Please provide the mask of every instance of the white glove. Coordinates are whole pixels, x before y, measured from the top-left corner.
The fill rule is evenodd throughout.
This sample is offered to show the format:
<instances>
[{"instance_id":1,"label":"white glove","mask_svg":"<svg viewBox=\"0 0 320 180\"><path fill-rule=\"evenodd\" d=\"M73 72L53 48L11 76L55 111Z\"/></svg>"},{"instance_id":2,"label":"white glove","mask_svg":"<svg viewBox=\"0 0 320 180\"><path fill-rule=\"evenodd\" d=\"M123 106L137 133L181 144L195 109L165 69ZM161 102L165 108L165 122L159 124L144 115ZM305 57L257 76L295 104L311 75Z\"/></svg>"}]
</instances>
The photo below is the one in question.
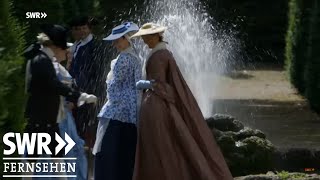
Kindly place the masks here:
<instances>
[{"instance_id":1,"label":"white glove","mask_svg":"<svg viewBox=\"0 0 320 180\"><path fill-rule=\"evenodd\" d=\"M138 90L151 89L152 89L152 81L146 80L138 80L140 81L136 82L136 87Z\"/></svg>"},{"instance_id":2,"label":"white glove","mask_svg":"<svg viewBox=\"0 0 320 180\"><path fill-rule=\"evenodd\" d=\"M89 104L91 103L96 104L97 102L97 97L94 95L85 93L81 93L81 94L78 100L77 105L79 107L83 105L85 103Z\"/></svg>"}]
</instances>

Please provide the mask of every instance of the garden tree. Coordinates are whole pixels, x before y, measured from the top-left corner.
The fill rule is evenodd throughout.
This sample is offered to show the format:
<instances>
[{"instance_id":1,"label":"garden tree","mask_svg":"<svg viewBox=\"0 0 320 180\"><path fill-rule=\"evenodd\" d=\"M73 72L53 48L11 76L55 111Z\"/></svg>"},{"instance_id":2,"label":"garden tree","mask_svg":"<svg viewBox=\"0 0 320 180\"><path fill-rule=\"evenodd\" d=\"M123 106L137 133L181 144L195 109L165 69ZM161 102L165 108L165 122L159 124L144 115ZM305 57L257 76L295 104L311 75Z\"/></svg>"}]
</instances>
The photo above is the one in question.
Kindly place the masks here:
<instances>
[{"instance_id":1,"label":"garden tree","mask_svg":"<svg viewBox=\"0 0 320 180\"><path fill-rule=\"evenodd\" d=\"M63 20L62 24L65 24L70 22L72 18L76 17L77 16L82 16L86 15L90 16L94 16L96 11L95 10L94 3L95 5L96 0L62 0L63 2L63 8L62 8L64 13L63 16Z\"/></svg>"},{"instance_id":2,"label":"garden tree","mask_svg":"<svg viewBox=\"0 0 320 180\"><path fill-rule=\"evenodd\" d=\"M318 33L320 29L320 23L319 2L316 0L305 1L301 0L291 0L289 3L289 24L286 39L286 53L285 53L287 68L291 83L296 87L300 94L305 96L314 110L320 113L320 57L318 51L320 47L320 37Z\"/></svg>"},{"instance_id":3,"label":"garden tree","mask_svg":"<svg viewBox=\"0 0 320 180\"><path fill-rule=\"evenodd\" d=\"M26 31L25 37L28 43L30 43L34 41L36 36L39 31L39 25L45 23L62 23L64 18L63 0L47 1L49 0L30 0L27 2L24 0L13 0L13 9L15 10L14 14L19 20L21 22L28 26L27 33ZM47 16L46 18L38 19L27 19L26 17L26 13L28 12L44 12L48 15Z\"/></svg>"},{"instance_id":4,"label":"garden tree","mask_svg":"<svg viewBox=\"0 0 320 180\"><path fill-rule=\"evenodd\" d=\"M198 0L205 4L205 8L210 15L215 19L211 22L216 26L222 26L222 29L227 31L236 30L238 38L244 41L245 51L252 57L245 59L259 60L275 62L283 62L284 39L286 28L286 18L287 0L275 0L271 3L265 0L260 1L254 0L241 1L221 0ZM99 23L94 29L94 33L99 37L106 36L115 25L127 20L137 22L137 16L141 15L147 3L154 0L63 0L50 1L46 0L31 0L27 2L24 0L14 0L14 6L15 12L20 21L29 25L26 35L26 40L31 43L39 29L39 24L45 22L67 24L73 16L84 15L95 16ZM49 16L45 19L26 19L24 14L28 11L45 11ZM137 24L146 23L143 19Z\"/></svg>"},{"instance_id":5,"label":"garden tree","mask_svg":"<svg viewBox=\"0 0 320 180\"><path fill-rule=\"evenodd\" d=\"M243 41L244 53L247 53L249 57L245 59L246 61L263 62L283 63L284 61L285 33L287 29L287 16L288 0L275 0L271 1L265 0L242 0L238 1L228 0L200 0L206 4L207 4L208 12L214 19L213 25L217 27L217 24L227 31L231 30L237 32L236 36Z\"/></svg>"},{"instance_id":6,"label":"garden tree","mask_svg":"<svg viewBox=\"0 0 320 180\"><path fill-rule=\"evenodd\" d=\"M0 136L3 137L4 133L9 132L21 132L24 127L24 104L25 104L23 64L24 60L22 56L22 52L24 48L25 42L23 37L25 28L19 24L16 18L12 14L12 6L11 1L7 0L1 0L0 3L0 71L0 117ZM3 143L0 143L0 149L3 149ZM4 165L1 162L0 169L1 171ZM2 159L3 152L0 157Z\"/></svg>"},{"instance_id":7,"label":"garden tree","mask_svg":"<svg viewBox=\"0 0 320 180\"><path fill-rule=\"evenodd\" d=\"M144 0L97 0L97 6L95 10L97 11L97 16L100 22L101 28L101 34L105 35L108 34L115 25L119 24L124 21L132 21L136 22L138 20L137 17L140 14L142 14L142 11L145 6ZM150 0L146 0L146 2L148 1Z\"/></svg>"},{"instance_id":8,"label":"garden tree","mask_svg":"<svg viewBox=\"0 0 320 180\"><path fill-rule=\"evenodd\" d=\"M0 91L0 113L1 111L0 120L0 126L5 128L6 130L19 131L21 130L23 126L24 96L24 72L23 68L24 60L22 56L22 53L25 46L25 42L23 37L25 28L19 24L15 17L11 15L11 6L10 1L6 0L1 0L0 21L1 22L0 29L0 36L2 37L0 43L1 52L0 53L0 84L1 82Z\"/></svg>"},{"instance_id":9,"label":"garden tree","mask_svg":"<svg viewBox=\"0 0 320 180\"><path fill-rule=\"evenodd\" d=\"M304 68L299 68L303 66L304 62L302 62L306 59L301 59L301 55L299 58L298 52L302 52L299 50L299 46L302 46L298 43L302 43L301 38L302 32L301 28L302 10L302 5L303 1L301 0L290 0L289 4L288 23L288 30L286 36L286 48L285 55L286 67L289 74L290 80L291 83L297 88L300 93L303 93L304 89L304 81L303 72Z\"/></svg>"},{"instance_id":10,"label":"garden tree","mask_svg":"<svg viewBox=\"0 0 320 180\"><path fill-rule=\"evenodd\" d=\"M308 48L305 54L307 55L308 59L308 60L305 67L306 87L306 96L309 101L311 106L316 112L320 113L320 55L319 51L320 47L320 34L319 36L320 28L320 4L317 0L313 0L311 2L312 4L312 8L310 22L310 29L309 34L310 32L309 38L306 40L310 43L309 44Z\"/></svg>"}]
</instances>

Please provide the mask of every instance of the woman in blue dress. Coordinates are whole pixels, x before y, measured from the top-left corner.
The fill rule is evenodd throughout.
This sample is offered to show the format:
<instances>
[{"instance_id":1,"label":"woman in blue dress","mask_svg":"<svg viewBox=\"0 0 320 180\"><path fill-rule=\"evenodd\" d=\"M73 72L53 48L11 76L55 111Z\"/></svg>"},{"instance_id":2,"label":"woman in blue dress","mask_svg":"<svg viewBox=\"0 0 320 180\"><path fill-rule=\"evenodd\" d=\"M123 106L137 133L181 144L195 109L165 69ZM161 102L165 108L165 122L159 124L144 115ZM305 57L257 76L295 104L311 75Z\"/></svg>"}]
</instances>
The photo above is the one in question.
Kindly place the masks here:
<instances>
[{"instance_id":1,"label":"woman in blue dress","mask_svg":"<svg viewBox=\"0 0 320 180\"><path fill-rule=\"evenodd\" d=\"M58 115L58 120L61 138L65 139L65 133L75 142L75 146L64 156L67 158L76 158L76 160L65 160L67 161L76 163L76 177L69 177L68 180L87 180L87 174L88 164L84 148L85 143L83 139L79 136L77 131L73 115L72 114L72 106L74 106L72 103L68 102L62 97L65 100L61 101L59 112ZM57 74L58 79L62 82L70 86L72 86L73 80L71 76L65 68L59 62L55 61L53 64Z\"/></svg>"},{"instance_id":2,"label":"woman in blue dress","mask_svg":"<svg viewBox=\"0 0 320 180\"><path fill-rule=\"evenodd\" d=\"M135 84L141 77L141 63L130 39L130 34L135 32L139 29L137 25L131 22L127 22L118 26L113 29L111 34L103 40L112 41L113 46L120 52L117 58L111 61L111 69L107 77L107 98L108 100L98 115L99 121L97 132L96 141L93 149L93 153L95 156L95 180L131 180L133 174L137 136L137 132L136 125L138 117L137 116L139 110L140 98L140 93L136 88Z\"/></svg>"}]
</instances>

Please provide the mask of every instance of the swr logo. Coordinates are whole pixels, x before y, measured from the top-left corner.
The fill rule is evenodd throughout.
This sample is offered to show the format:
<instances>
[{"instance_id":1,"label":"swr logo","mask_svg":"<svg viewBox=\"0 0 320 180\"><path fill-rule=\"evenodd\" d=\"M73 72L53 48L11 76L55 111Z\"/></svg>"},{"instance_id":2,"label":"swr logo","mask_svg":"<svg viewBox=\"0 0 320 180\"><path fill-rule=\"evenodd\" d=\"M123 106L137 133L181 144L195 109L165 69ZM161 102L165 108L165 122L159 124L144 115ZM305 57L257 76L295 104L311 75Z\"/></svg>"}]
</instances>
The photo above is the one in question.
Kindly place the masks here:
<instances>
[{"instance_id":1,"label":"swr logo","mask_svg":"<svg viewBox=\"0 0 320 180\"><path fill-rule=\"evenodd\" d=\"M22 139L20 133L16 133L8 132L10 133L6 133L3 137L3 143L11 148L7 150L5 148L3 154L6 155L12 155L18 148L18 154L22 156L25 152L26 149L28 154L34 154L34 150L37 142L37 153L41 156L44 149L45 154L50 155L52 154L48 146L51 142L51 138L49 134L47 133L32 133L30 138L28 133L23 133ZM55 134L55 139L58 143L57 147L55 147L55 154L58 154L65 146L65 154L67 154L72 148L75 144L75 142L71 139L67 133L65 133L65 137L65 141L64 141L56 132ZM9 139L10 138L14 138L14 136L16 140L16 144ZM67 144L68 142L67 146L65 142L66 140Z\"/></svg>"},{"instance_id":2,"label":"swr logo","mask_svg":"<svg viewBox=\"0 0 320 180\"><path fill-rule=\"evenodd\" d=\"M44 12L26 12L26 17L27 19L31 18L35 19L36 18L46 18L47 16L48 15Z\"/></svg>"}]
</instances>

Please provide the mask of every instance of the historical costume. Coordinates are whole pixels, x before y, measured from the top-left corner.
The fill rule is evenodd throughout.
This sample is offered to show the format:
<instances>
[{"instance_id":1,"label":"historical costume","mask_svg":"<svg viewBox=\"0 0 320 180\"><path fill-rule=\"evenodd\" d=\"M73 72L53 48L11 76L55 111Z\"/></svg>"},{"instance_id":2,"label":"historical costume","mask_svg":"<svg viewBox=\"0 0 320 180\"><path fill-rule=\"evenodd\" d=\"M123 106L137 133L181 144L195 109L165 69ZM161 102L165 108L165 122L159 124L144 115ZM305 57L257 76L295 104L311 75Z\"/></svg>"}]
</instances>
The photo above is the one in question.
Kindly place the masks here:
<instances>
[{"instance_id":1,"label":"historical costume","mask_svg":"<svg viewBox=\"0 0 320 180\"><path fill-rule=\"evenodd\" d=\"M119 56L111 62L111 70L107 77L107 98L108 100L101 110L98 116L99 120L95 145L93 151L95 155L95 179L98 180L131 180L133 172L135 155L137 133L136 130L137 115L139 110L140 94L138 90L136 89L135 84L141 77L141 64L129 38L128 33L139 30L138 26L130 22L114 27L112 34L103 40L113 41L113 44L120 52ZM123 44L119 45L120 40Z\"/></svg>"},{"instance_id":2,"label":"historical costume","mask_svg":"<svg viewBox=\"0 0 320 180\"><path fill-rule=\"evenodd\" d=\"M85 146L84 140L78 135L75 122L71 111L68 106L68 103L63 96L62 99L60 103L58 120L60 131L61 136L64 140L64 134L67 133L72 140L76 143L75 146L63 157L77 158L76 161L72 160L69 162L75 162L76 164L76 173L77 177L70 177L67 179L82 180L87 180L88 164L86 156L84 149L84 144ZM57 62L53 62L54 68L55 68L58 79L63 83L71 87L73 82L72 78L68 72L61 64Z\"/></svg>"},{"instance_id":3,"label":"historical costume","mask_svg":"<svg viewBox=\"0 0 320 180\"><path fill-rule=\"evenodd\" d=\"M147 23L132 37L141 36L147 44L146 36L157 35L159 39L158 43L152 49L145 63L146 79L151 86L144 90L141 106L141 110L138 129L138 140L137 144L134 180L229 180L233 179L219 147L215 141L212 133L208 127L197 103L182 75L171 52L167 48L165 42L162 42L162 34L166 28L152 23ZM141 81L137 83L137 88L145 88L145 81Z\"/></svg>"},{"instance_id":4,"label":"historical costume","mask_svg":"<svg viewBox=\"0 0 320 180\"><path fill-rule=\"evenodd\" d=\"M75 80L78 88L81 91L96 95L98 99L97 106L85 105L75 109L74 112L74 116L76 120L77 129L81 137L85 139L86 145L92 148L95 140L96 128L96 124L97 120L96 116L105 101L105 87L104 83L106 76L105 70L109 65L108 57L107 53L107 46L105 42L97 39L94 36L91 32L92 25L89 17L76 17L72 23L72 27L77 27L80 35L81 39L76 41L70 50L73 54L73 58L69 70L70 74Z\"/></svg>"},{"instance_id":5,"label":"historical costume","mask_svg":"<svg viewBox=\"0 0 320 180\"><path fill-rule=\"evenodd\" d=\"M76 104L80 103L80 101L91 103L96 101L96 96L90 95L76 91L59 81L52 63L55 55L51 48L44 44L49 44L58 48L64 53L67 46L66 44L67 32L62 26L56 25L46 25L42 27L43 34L42 32L38 37L41 41L45 42L41 49L37 49L33 50L35 56L28 61L26 71L27 88L26 89L29 95L28 97L25 115L28 121L25 131L29 133L35 133L44 132L49 133L51 137L55 137L55 133L59 133L59 129L57 121L60 102L60 95L64 96L67 100ZM57 154L55 153L56 141L51 141L49 148L52 153L52 156L63 156L61 151ZM27 156L38 156L36 149L35 148L35 153Z\"/></svg>"}]
</instances>

